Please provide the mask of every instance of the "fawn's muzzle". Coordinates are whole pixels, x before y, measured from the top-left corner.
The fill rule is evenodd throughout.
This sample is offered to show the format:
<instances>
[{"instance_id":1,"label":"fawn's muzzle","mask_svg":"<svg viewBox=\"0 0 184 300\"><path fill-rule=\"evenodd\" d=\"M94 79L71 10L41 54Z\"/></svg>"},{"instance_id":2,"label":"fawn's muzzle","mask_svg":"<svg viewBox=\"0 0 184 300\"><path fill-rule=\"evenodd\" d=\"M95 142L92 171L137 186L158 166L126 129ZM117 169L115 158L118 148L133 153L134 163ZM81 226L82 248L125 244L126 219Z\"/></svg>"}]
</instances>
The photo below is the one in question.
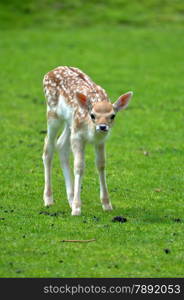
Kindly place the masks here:
<instances>
[{"instance_id":1,"label":"fawn's muzzle","mask_svg":"<svg viewBox=\"0 0 184 300\"><path fill-rule=\"evenodd\" d=\"M105 124L99 124L101 125L97 125L96 128L97 131L107 132L109 130L109 126Z\"/></svg>"}]
</instances>

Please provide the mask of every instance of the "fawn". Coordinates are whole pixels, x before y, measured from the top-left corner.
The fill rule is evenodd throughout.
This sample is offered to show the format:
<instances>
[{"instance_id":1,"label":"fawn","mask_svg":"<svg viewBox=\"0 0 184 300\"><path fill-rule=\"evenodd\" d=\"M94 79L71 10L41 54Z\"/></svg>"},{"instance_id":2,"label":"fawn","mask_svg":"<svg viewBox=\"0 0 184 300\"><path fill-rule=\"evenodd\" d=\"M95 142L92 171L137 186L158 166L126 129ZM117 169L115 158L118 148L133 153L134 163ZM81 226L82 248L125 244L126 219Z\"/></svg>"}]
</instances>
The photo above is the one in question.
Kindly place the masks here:
<instances>
[{"instance_id":1,"label":"fawn","mask_svg":"<svg viewBox=\"0 0 184 300\"><path fill-rule=\"evenodd\" d=\"M126 108L133 94L132 92L128 92L120 96L118 100L112 105L104 89L92 81L90 77L77 68L64 66L60 66L49 72L45 75L43 81L45 96L47 100L47 134L45 141L43 155L43 160L45 177L44 198L44 202L45 206L49 206L53 204L53 200L51 182L51 171L53 154L56 147L58 151L61 164L65 180L67 197L70 206L72 210L72 215L81 215L81 201L80 197L82 176L84 169L84 154L85 146L87 142L94 144L96 156L96 165L99 173L100 187L100 197L102 204L103 210L112 210L112 206L110 201L106 182L105 171L105 141L113 124L117 112L122 109ZM70 150L72 150L74 158L74 184L72 177L69 164L69 158ZM57 133L61 128L64 123L64 129L60 137L57 140Z\"/></svg>"}]
</instances>

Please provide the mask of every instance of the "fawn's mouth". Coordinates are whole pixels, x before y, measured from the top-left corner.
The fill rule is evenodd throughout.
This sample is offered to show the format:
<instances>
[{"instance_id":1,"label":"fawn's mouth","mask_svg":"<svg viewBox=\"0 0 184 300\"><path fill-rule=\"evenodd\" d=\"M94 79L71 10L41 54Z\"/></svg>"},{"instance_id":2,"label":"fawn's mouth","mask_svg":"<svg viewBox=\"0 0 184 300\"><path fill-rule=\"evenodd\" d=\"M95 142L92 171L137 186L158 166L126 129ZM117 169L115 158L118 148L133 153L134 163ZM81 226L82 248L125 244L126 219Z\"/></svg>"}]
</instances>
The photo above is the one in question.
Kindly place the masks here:
<instances>
[{"instance_id":1,"label":"fawn's mouth","mask_svg":"<svg viewBox=\"0 0 184 300\"><path fill-rule=\"evenodd\" d=\"M101 125L96 125L96 130L99 132L104 132L105 133L106 131L106 134L109 130L109 126L105 124L99 124Z\"/></svg>"}]
</instances>

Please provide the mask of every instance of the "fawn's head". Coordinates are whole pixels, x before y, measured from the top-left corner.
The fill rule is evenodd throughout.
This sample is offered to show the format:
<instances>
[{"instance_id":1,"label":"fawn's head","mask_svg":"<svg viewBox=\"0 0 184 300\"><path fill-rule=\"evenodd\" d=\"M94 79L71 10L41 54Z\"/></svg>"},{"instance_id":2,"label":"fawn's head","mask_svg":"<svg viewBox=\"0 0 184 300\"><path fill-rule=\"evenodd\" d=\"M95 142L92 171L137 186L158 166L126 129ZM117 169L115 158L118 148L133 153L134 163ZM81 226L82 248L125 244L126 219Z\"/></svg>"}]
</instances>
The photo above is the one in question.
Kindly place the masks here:
<instances>
[{"instance_id":1,"label":"fawn's head","mask_svg":"<svg viewBox=\"0 0 184 300\"><path fill-rule=\"evenodd\" d=\"M133 92L128 92L120 96L116 102L112 104L111 102L107 101L103 101L95 102L94 104L90 102L90 98L89 100L85 95L80 93L76 93L76 96L79 103L83 108L85 107L88 111L91 120L94 124L97 132L108 132L109 130L112 126L117 112L121 110L126 108L128 106L129 102L133 95Z\"/></svg>"}]
</instances>

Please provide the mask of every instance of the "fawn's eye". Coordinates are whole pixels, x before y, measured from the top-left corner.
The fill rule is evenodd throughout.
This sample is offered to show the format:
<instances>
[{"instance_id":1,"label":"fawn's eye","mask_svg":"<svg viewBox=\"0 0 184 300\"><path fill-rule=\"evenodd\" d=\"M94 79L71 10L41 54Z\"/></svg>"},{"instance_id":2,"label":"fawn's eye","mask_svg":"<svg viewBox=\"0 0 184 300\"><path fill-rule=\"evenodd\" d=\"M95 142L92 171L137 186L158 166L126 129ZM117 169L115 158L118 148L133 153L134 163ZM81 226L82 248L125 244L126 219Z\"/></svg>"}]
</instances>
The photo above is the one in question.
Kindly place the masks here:
<instances>
[{"instance_id":1,"label":"fawn's eye","mask_svg":"<svg viewBox=\"0 0 184 300\"><path fill-rule=\"evenodd\" d=\"M95 116L96 115L92 114L90 115L92 120L95 120Z\"/></svg>"},{"instance_id":2,"label":"fawn's eye","mask_svg":"<svg viewBox=\"0 0 184 300\"><path fill-rule=\"evenodd\" d=\"M111 115L110 119L113 120L115 118L115 114Z\"/></svg>"}]
</instances>

